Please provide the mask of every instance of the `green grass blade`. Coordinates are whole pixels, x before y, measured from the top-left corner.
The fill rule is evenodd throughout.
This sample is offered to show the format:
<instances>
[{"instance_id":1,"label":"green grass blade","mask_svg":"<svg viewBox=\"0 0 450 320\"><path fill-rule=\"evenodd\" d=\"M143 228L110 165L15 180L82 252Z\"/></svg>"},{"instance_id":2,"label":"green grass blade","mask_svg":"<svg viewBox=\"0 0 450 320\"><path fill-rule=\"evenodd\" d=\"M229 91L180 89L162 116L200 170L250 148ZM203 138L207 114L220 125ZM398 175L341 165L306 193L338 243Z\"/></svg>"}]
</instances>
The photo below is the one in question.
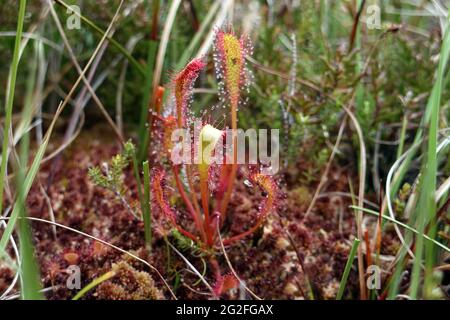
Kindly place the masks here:
<instances>
[{"instance_id":1,"label":"green grass blade","mask_svg":"<svg viewBox=\"0 0 450 320\"><path fill-rule=\"evenodd\" d=\"M4 123L1 166L0 169L0 213L2 213L3 207L3 199L4 183L7 178L5 175L8 161L8 153L9 135L12 119L12 113L15 90L15 86L17 77L17 72L19 64L20 45L22 36L24 20L25 16L26 0L22 0L20 1L16 36L15 41L10 80L8 85L8 89L6 107L6 115Z\"/></svg>"},{"instance_id":2,"label":"green grass blade","mask_svg":"<svg viewBox=\"0 0 450 320\"><path fill-rule=\"evenodd\" d=\"M40 275L38 265L34 253L34 248L32 240L32 230L30 224L26 219L20 219L18 223L18 231L20 242L20 252L21 262L20 266L21 294L22 299L27 300L40 300L44 298L41 292L42 286L40 280ZM18 194L18 200L17 204L19 208L19 217L24 218L27 216L26 207L26 197L24 197L23 183L29 155L29 144L30 139L28 130L25 130L20 142L20 155L16 177L16 187ZM35 45L35 55L30 63L30 75L28 76L26 92L22 117L26 126L30 124L32 113L32 101L34 86L35 84L38 48Z\"/></svg>"},{"instance_id":3,"label":"green grass blade","mask_svg":"<svg viewBox=\"0 0 450 320\"><path fill-rule=\"evenodd\" d=\"M25 219L20 219L18 233L19 231L21 261L20 269L21 289L21 298L24 300L40 300L45 299L40 291L42 288L40 280L40 275L38 265L34 253L34 249L32 241L32 231L29 222ZM21 194L20 206L20 217L26 217L25 200Z\"/></svg>"},{"instance_id":4,"label":"green grass blade","mask_svg":"<svg viewBox=\"0 0 450 320\"><path fill-rule=\"evenodd\" d=\"M382 215L382 219L389 221L398 225L416 234L419 234L419 231L411 227L410 226L399 221L391 218L391 217L386 215ZM428 240L429 241L444 250L450 253L450 248L441 243L434 239L429 237L425 234L423 234L424 239ZM371 210L372 209L363 208L356 206L351 206L349 207L355 209L377 216L379 216L379 212Z\"/></svg>"},{"instance_id":5,"label":"green grass blade","mask_svg":"<svg viewBox=\"0 0 450 320\"><path fill-rule=\"evenodd\" d=\"M41 144L38 149L31 166L28 172L23 185L23 197L26 198L36 175L42 160L52 132L57 120L62 112L68 101L76 89L85 73L92 63L99 51L101 46L104 42L107 36L105 33L82 72L63 102L61 103L56 111L52 121ZM0 251L5 250L9 239L11 236L16 222L20 212L20 207L16 201L8 223L0 241ZM112 22L113 23L117 17L117 15L123 4L123 0L122 0L117 9ZM107 33L111 30L112 23L108 28Z\"/></svg>"},{"instance_id":6,"label":"green grass blade","mask_svg":"<svg viewBox=\"0 0 450 320\"><path fill-rule=\"evenodd\" d=\"M348 278L356 253L360 243L360 240L356 237L351 248L348 259L345 266L344 271L339 287L338 293L336 297L336 300L341 300L343 295Z\"/></svg>"},{"instance_id":7,"label":"green grass blade","mask_svg":"<svg viewBox=\"0 0 450 320\"><path fill-rule=\"evenodd\" d=\"M401 186L403 179L411 164L416 155L416 151L414 151L409 153L407 157L403 163L400 167L396 175L391 188L391 195L392 199L396 195ZM422 119L420 127L417 129L414 140L412 144L413 145L417 144L422 138L423 134L423 128L428 126L431 118L431 113L432 109L431 107L432 99L429 99L426 107L424 115ZM443 63L442 64L442 68L444 71L449 61L450 53L450 46L446 45L442 45L440 56L439 64ZM438 88L437 87L438 83L436 82L432 90L430 97L435 96L437 93ZM446 40L442 43L445 44Z\"/></svg>"},{"instance_id":8,"label":"green grass blade","mask_svg":"<svg viewBox=\"0 0 450 320\"><path fill-rule=\"evenodd\" d=\"M139 160L143 160L148 150L148 145L150 140L150 136L149 127L147 126L148 122L149 109L154 107L149 105L152 98L152 90L153 72L155 64L155 59L158 46L158 41L150 40L147 62L145 77L144 89L141 107L141 111L139 123L138 136L139 134L138 156Z\"/></svg>"},{"instance_id":9,"label":"green grass blade","mask_svg":"<svg viewBox=\"0 0 450 320\"><path fill-rule=\"evenodd\" d=\"M424 252L424 231L427 224L431 222L431 226L428 237L434 238L436 233L436 224L434 223L437 207L436 208L435 194L437 186L437 157L436 152L437 146L439 118L439 112L441 100L441 95L445 70L445 53L450 50L450 33L447 25L441 49L441 58L439 62L438 71L435 87L436 88L430 98L430 102L427 107L430 111L430 123L428 131L428 136L427 155L422 167L417 216L418 224L418 236L416 242L415 258L413 264L411 279L410 295L413 299L417 298L420 281L420 274L422 261L422 257ZM424 294L427 295L431 292L432 271L434 259L434 247L428 245L425 256L426 260L425 285L424 286L425 290Z\"/></svg>"},{"instance_id":10,"label":"green grass blade","mask_svg":"<svg viewBox=\"0 0 450 320\"><path fill-rule=\"evenodd\" d=\"M148 146L150 139L150 133L146 125L148 122L149 108L154 106L150 106L150 101L152 101L152 87L153 75L156 59L156 55L159 42L157 40L158 26L160 10L161 5L160 0L152 1L152 27L150 41L147 56L147 65L145 71L145 81L144 85L139 123L138 134L139 138L138 153L139 162L142 162L148 151ZM147 8L149 9L149 3L146 1Z\"/></svg>"},{"instance_id":11,"label":"green grass blade","mask_svg":"<svg viewBox=\"0 0 450 320\"><path fill-rule=\"evenodd\" d=\"M32 164L28 172L22 185L23 197L26 198L31 187L38 170L43 157L56 121L53 121L48 129L46 135L35 156ZM20 202L16 201L14 205L13 210L11 214L10 219L0 241L0 250L5 250L10 237L12 234L13 230L21 209L20 206ZM57 112L58 115L61 111L61 107L60 107ZM58 118L56 114L54 120Z\"/></svg>"},{"instance_id":12,"label":"green grass blade","mask_svg":"<svg viewBox=\"0 0 450 320\"><path fill-rule=\"evenodd\" d=\"M169 6L168 13L159 43L153 72L152 87L149 99L150 104L153 103L153 99L157 89L161 82L161 78L164 67L168 62L166 58L166 53L175 20L181 0L172 0ZM141 119L139 132L141 140L141 144L139 149L138 158L140 161L144 160L147 154L149 144L151 140L151 133L145 125L147 120L146 117ZM154 109L154 105L150 105L150 109Z\"/></svg>"},{"instance_id":13,"label":"green grass blade","mask_svg":"<svg viewBox=\"0 0 450 320\"><path fill-rule=\"evenodd\" d=\"M122 53L139 72L140 74L145 75L145 67L140 63L129 53L127 49L122 46L119 42L109 36L107 36L108 41ZM92 21L86 17L76 12L72 12L75 14L84 22L90 27L100 34L101 36L105 36L105 32ZM70 6L61 0L55 0L56 3L70 10Z\"/></svg>"},{"instance_id":14,"label":"green grass blade","mask_svg":"<svg viewBox=\"0 0 450 320\"><path fill-rule=\"evenodd\" d=\"M144 200L143 207L144 207L143 216L145 232L145 241L149 249L151 249L152 239L151 219L150 194L150 186L149 188L150 183L149 162L145 161L143 164L144 191L143 202Z\"/></svg>"},{"instance_id":15,"label":"green grass blade","mask_svg":"<svg viewBox=\"0 0 450 320\"><path fill-rule=\"evenodd\" d=\"M220 1L216 1L211 7L208 12L201 24L199 29L193 38L190 42L188 47L183 53L177 64L177 70L181 70L192 56L194 51L199 44L202 38L208 30L207 28L210 24L212 20L217 12L220 6Z\"/></svg>"},{"instance_id":16,"label":"green grass blade","mask_svg":"<svg viewBox=\"0 0 450 320\"><path fill-rule=\"evenodd\" d=\"M397 159L400 158L403 153L406 135L406 130L408 122L407 117L406 110L405 113L403 117L401 131L399 141L399 145L397 149Z\"/></svg>"},{"instance_id":17,"label":"green grass blade","mask_svg":"<svg viewBox=\"0 0 450 320\"><path fill-rule=\"evenodd\" d=\"M73 300L78 300L81 298L88 292L103 282L108 280L116 275L115 271L110 271L95 279L87 285L80 290L72 299Z\"/></svg>"},{"instance_id":18,"label":"green grass blade","mask_svg":"<svg viewBox=\"0 0 450 320\"><path fill-rule=\"evenodd\" d=\"M142 214L144 212L144 208L142 204L143 202L143 196L141 178L139 172L139 167L137 159L136 150L133 145L133 150L131 158L132 158L133 166L133 171L136 181L137 185L138 197L141 204L141 210Z\"/></svg>"}]
</instances>

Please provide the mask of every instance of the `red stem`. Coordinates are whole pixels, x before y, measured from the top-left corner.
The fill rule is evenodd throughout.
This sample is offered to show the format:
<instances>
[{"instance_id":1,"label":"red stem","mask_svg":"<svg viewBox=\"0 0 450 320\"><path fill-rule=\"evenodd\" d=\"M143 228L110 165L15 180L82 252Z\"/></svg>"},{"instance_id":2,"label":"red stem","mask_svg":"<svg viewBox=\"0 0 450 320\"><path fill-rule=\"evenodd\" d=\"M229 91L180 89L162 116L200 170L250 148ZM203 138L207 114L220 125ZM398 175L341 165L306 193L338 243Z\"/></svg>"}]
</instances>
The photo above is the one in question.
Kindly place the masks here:
<instances>
[{"instance_id":1,"label":"red stem","mask_svg":"<svg viewBox=\"0 0 450 320\"><path fill-rule=\"evenodd\" d=\"M248 230L242 233L227 239L223 240L224 245L227 245L244 238L245 237L255 232L261 225L265 220L265 219L269 213L273 205L274 199L274 195L270 193L272 192L272 191L265 189L269 193L264 205L259 214L259 218L255 225Z\"/></svg>"},{"instance_id":2,"label":"red stem","mask_svg":"<svg viewBox=\"0 0 450 320\"><path fill-rule=\"evenodd\" d=\"M201 218L197 213L193 207L191 202L187 196L178 175L178 168L174 166L172 166L172 168L174 175L177 187L179 191L181 196L193 218L197 228L204 242L206 242L207 239L204 230L202 226Z\"/></svg>"},{"instance_id":3,"label":"red stem","mask_svg":"<svg viewBox=\"0 0 450 320\"><path fill-rule=\"evenodd\" d=\"M232 243L242 239L249 235L254 233L260 226L264 220L265 219L260 219L255 225L248 230L242 233L227 239L224 239L223 242L224 245L228 245Z\"/></svg>"},{"instance_id":4,"label":"red stem","mask_svg":"<svg viewBox=\"0 0 450 320\"><path fill-rule=\"evenodd\" d=\"M224 198L221 203L220 212L222 221L225 220L226 213L229 202L231 198L231 194L232 192L237 171L237 139L236 135L237 125L237 108L238 100L236 101L232 101L231 108L231 117L232 115L231 123L232 127L233 149L233 161L231 165L231 172L228 178L227 190L226 190Z\"/></svg>"},{"instance_id":5,"label":"red stem","mask_svg":"<svg viewBox=\"0 0 450 320\"><path fill-rule=\"evenodd\" d=\"M199 174L201 175L200 180L200 186L202 205L204 213L204 229L206 234L207 242L209 246L212 246L213 242L213 235L211 230L209 210L209 206L208 185L208 173L206 173L206 178L204 171Z\"/></svg>"},{"instance_id":6,"label":"red stem","mask_svg":"<svg viewBox=\"0 0 450 320\"><path fill-rule=\"evenodd\" d=\"M187 231L180 226L174 221L172 221L174 225L177 229L179 231L184 235L188 237L194 241L195 242L199 241L198 240L198 238L191 233Z\"/></svg>"}]
</instances>

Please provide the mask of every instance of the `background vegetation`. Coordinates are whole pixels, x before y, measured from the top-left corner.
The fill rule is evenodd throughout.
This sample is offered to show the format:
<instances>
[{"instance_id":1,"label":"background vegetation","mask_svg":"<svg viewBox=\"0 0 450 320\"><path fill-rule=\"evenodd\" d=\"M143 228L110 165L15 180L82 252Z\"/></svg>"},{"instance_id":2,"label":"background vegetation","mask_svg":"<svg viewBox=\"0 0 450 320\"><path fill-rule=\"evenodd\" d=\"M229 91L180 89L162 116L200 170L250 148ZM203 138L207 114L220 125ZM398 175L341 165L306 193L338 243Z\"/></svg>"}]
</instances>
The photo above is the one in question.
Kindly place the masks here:
<instances>
[{"instance_id":1,"label":"background vegetation","mask_svg":"<svg viewBox=\"0 0 450 320\"><path fill-rule=\"evenodd\" d=\"M39 298L38 269L33 257L33 233L26 222L28 194L45 161L54 161L62 156L71 145L83 144L102 127L104 141L116 146L131 139L137 148L123 167L133 163L138 180L152 139L148 133L149 107L154 108L158 85L169 87L172 77L194 56L203 55L207 65L196 84L192 106L195 115L211 117L211 122L223 126L228 121L217 97L217 84L213 69L210 38L217 24L238 34L245 34L253 41L253 55L246 60L252 79L246 103L240 107L238 127L244 128L280 128L282 169L278 177L280 186L289 201L307 202L301 215L315 215L317 200L322 192L341 192L354 206L345 208L356 220L348 245L357 237L361 242L357 250L349 250L351 274L361 276L352 298L449 298L449 178L448 135L450 79L447 67L450 50L447 5L444 1L357 0L273 1L240 0L206 1L189 0L177 1L124 1L118 12L121 2L116 0L88 1L51 1L22 1L5 0L0 6L0 106L2 113L2 128L13 128L3 132L2 167L2 212L3 220L0 245L3 263L19 271L21 282L12 288L26 298ZM383 267L383 288L366 292L364 266L370 262ZM69 30L66 23L74 14L67 11L67 5L78 5L82 16L80 29ZM337 167L345 171L344 187L337 191L327 186ZM380 9L380 24L373 28L365 22L371 17L367 10L372 6ZM17 235L22 262L16 261L10 236ZM394 244L388 254L378 238L382 234L391 238ZM90 87L78 76L87 65L86 76ZM139 201L151 192L143 186ZM170 102L170 90L166 89L163 101ZM386 267L381 256L391 257ZM376 204L368 207L364 200ZM139 207L144 213L151 208ZM105 31L112 40L104 39Z\"/></svg>"}]
</instances>

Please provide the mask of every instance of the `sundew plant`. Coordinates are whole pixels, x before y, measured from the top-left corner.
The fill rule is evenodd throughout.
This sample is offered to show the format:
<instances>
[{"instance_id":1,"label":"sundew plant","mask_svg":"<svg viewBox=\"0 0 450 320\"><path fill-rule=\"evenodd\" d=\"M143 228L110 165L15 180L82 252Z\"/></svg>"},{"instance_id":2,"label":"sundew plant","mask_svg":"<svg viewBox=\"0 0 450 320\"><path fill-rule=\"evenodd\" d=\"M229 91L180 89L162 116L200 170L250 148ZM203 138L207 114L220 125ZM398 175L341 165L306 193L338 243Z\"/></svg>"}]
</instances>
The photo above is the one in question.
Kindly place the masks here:
<instances>
[{"instance_id":1,"label":"sundew plant","mask_svg":"<svg viewBox=\"0 0 450 320\"><path fill-rule=\"evenodd\" d=\"M116 0L92 1L42 0L3 0L0 4L0 133L1 140L0 181L0 300L381 300L450 300L450 78L449 74L450 40L449 2L445 1L313 0L301 1L213 0Z\"/></svg>"},{"instance_id":2,"label":"sundew plant","mask_svg":"<svg viewBox=\"0 0 450 320\"><path fill-rule=\"evenodd\" d=\"M224 159L223 164L211 163L213 153L220 151L213 147L221 140L226 139L226 134L231 135L232 143L230 147L235 151L237 141L234 131L227 131L218 129L200 119L202 127L192 143L197 145L197 152L188 151L190 156L197 157L196 165L189 164L182 165L172 163L171 156L174 151L173 131L179 129L187 129L195 120L190 111L194 83L199 74L206 65L201 59L195 59L190 62L175 77L173 81L173 92L176 116L170 115L160 118L165 129L162 137L164 153L169 157L168 161L173 181L182 200L195 226L195 235L182 226L178 213L169 203L164 191L168 178L163 168L154 168L151 185L155 204L179 234L193 241L197 251L206 255L214 269L216 286L221 286L223 277L213 252L220 247L219 240L225 245L229 245L252 234L263 224L267 217L274 208L277 195L277 187L273 178L263 174L254 169L248 175L248 181L261 189L264 195L264 201L259 204L259 208L254 225L241 233L220 239L219 233L226 219L227 209L235 182L237 169L237 152L224 152L219 156L232 159ZM218 77L222 103L229 105L231 117L231 128L237 130L237 112L242 92L241 88L245 86L245 64L244 60L248 52L245 48L243 39L238 39L233 33L217 30L215 37L214 45L216 52L214 58L215 66ZM189 193L186 192L182 177L186 180ZM187 147L195 147L190 143ZM218 295L222 292L215 290Z\"/></svg>"}]
</instances>

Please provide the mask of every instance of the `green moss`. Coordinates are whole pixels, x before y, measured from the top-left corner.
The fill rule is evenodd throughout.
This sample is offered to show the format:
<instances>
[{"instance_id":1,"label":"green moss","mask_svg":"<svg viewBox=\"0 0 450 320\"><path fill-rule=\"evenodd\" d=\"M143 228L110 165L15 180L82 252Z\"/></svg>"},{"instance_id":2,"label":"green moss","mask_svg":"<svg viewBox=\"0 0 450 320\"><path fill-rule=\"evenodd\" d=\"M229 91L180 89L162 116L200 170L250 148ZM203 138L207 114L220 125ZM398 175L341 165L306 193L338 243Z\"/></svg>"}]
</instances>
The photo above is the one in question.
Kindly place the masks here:
<instances>
[{"instance_id":1,"label":"green moss","mask_svg":"<svg viewBox=\"0 0 450 320\"><path fill-rule=\"evenodd\" d=\"M118 262L120 263L113 264L112 269L116 274L113 278L100 284L97 288L94 295L99 299L124 300L159 300L164 299L162 292L156 287L153 278L146 272L138 271L125 261Z\"/></svg>"},{"instance_id":2,"label":"green moss","mask_svg":"<svg viewBox=\"0 0 450 320\"><path fill-rule=\"evenodd\" d=\"M288 192L288 197L289 201L293 203L295 206L300 208L303 207L308 206L311 201L312 197L309 188L308 188L304 186L300 186Z\"/></svg>"}]
</instances>

